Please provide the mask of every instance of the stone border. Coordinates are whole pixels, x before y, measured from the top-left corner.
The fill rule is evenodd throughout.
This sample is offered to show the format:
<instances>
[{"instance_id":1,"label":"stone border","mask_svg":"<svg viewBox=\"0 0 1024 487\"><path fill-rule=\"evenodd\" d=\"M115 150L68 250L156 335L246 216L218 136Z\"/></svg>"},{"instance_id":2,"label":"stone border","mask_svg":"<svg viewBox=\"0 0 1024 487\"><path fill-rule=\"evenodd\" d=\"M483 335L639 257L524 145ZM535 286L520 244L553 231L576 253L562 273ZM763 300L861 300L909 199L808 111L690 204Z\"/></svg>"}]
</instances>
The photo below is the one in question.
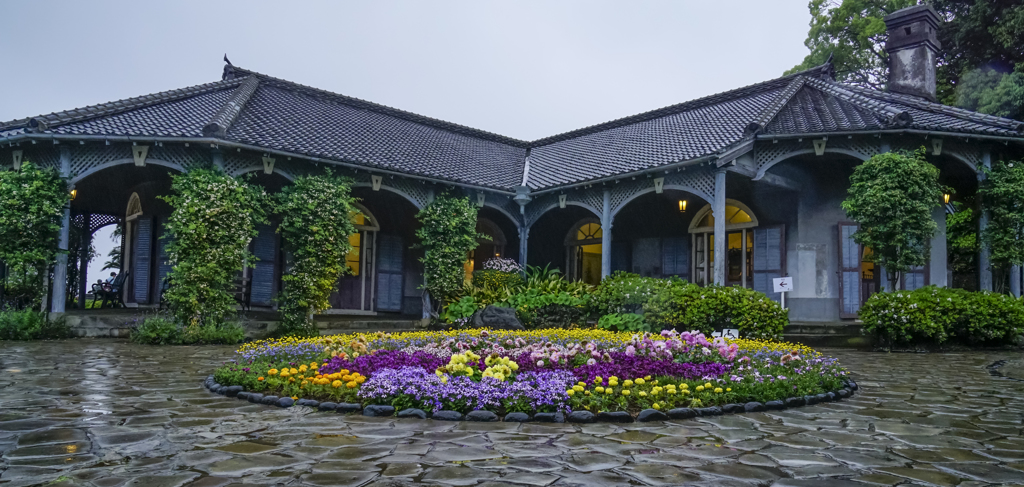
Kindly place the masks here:
<instances>
[{"instance_id":1,"label":"stone border","mask_svg":"<svg viewBox=\"0 0 1024 487\"><path fill-rule=\"evenodd\" d=\"M623 411L594 413L584 410L571 412L567 417L563 412L530 414L522 413L510 413L501 418L493 412L484 410L473 411L465 415L456 411L442 410L431 414L419 409L405 409L397 412L392 405L363 405L355 403L320 402L308 399L294 400L290 397L281 397L243 391L244 387L240 385L226 386L216 383L212 374L204 382L204 387L214 393L236 398L254 403L282 407L303 406L342 413L361 413L365 416L430 419L448 421L508 422L589 423L599 422L622 423L662 421L672 419L689 419L701 417L780 410L827 402L832 402L851 397L859 387L853 380L846 380L844 388L834 392L790 398L780 401L737 403L701 408L679 408L663 411L652 409L644 409L634 418L630 413Z\"/></svg>"}]
</instances>

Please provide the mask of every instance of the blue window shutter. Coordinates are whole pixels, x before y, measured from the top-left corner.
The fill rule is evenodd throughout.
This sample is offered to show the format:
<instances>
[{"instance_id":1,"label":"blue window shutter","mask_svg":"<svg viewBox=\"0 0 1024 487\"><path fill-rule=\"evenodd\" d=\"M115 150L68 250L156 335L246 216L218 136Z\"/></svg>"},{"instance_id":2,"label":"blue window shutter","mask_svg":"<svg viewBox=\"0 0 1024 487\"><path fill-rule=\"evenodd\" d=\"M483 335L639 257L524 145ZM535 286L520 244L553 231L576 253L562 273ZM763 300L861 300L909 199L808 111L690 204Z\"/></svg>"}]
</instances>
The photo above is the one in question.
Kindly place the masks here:
<instances>
[{"instance_id":1,"label":"blue window shutter","mask_svg":"<svg viewBox=\"0 0 1024 487\"><path fill-rule=\"evenodd\" d=\"M141 217L135 220L136 232L134 246L134 268L130 270L134 275L134 297L136 302L140 304L148 304L150 295L150 280L152 263L153 243L153 222L151 217Z\"/></svg>"},{"instance_id":2,"label":"blue window shutter","mask_svg":"<svg viewBox=\"0 0 1024 487\"><path fill-rule=\"evenodd\" d=\"M684 237L679 237L677 238L665 238L662 242L662 274L664 277L673 276L678 276L684 279L689 279L690 238Z\"/></svg>"},{"instance_id":3,"label":"blue window shutter","mask_svg":"<svg viewBox=\"0 0 1024 487\"><path fill-rule=\"evenodd\" d=\"M853 236L859 228L857 224L847 223L842 223L838 225L840 268L840 318L856 318L861 305L862 280L861 271L862 250L860 245L855 242Z\"/></svg>"},{"instance_id":4,"label":"blue window shutter","mask_svg":"<svg viewBox=\"0 0 1024 487\"><path fill-rule=\"evenodd\" d=\"M774 292L773 279L785 276L785 233L784 225L754 228L753 269L754 267L753 286L754 290L764 293L770 298L776 301L781 301L781 294Z\"/></svg>"},{"instance_id":5,"label":"blue window shutter","mask_svg":"<svg viewBox=\"0 0 1024 487\"><path fill-rule=\"evenodd\" d=\"M392 235L380 235L378 240L377 257L377 285L376 308L380 311L401 311L403 294L403 263L404 247L401 237Z\"/></svg>"},{"instance_id":6,"label":"blue window shutter","mask_svg":"<svg viewBox=\"0 0 1024 487\"><path fill-rule=\"evenodd\" d=\"M631 267L631 242L612 242L612 272L619 271L629 271Z\"/></svg>"},{"instance_id":7,"label":"blue window shutter","mask_svg":"<svg viewBox=\"0 0 1024 487\"><path fill-rule=\"evenodd\" d=\"M253 254L257 260L253 263L250 301L252 305L265 306L270 306L274 297L275 287L277 244L277 238L274 226L264 224L257 227L257 235L253 242Z\"/></svg>"}]
</instances>

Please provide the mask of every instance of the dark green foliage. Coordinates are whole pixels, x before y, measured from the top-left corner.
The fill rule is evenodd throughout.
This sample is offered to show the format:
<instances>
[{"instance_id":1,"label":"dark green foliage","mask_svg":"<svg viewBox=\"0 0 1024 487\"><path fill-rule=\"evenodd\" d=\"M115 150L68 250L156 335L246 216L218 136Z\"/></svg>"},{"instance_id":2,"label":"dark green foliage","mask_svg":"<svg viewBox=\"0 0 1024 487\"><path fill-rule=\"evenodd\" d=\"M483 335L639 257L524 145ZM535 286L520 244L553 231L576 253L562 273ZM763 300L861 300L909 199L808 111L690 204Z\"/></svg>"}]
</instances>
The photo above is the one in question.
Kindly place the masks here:
<instances>
[{"instance_id":1,"label":"dark green foliage","mask_svg":"<svg viewBox=\"0 0 1024 487\"><path fill-rule=\"evenodd\" d=\"M622 271L617 271L602 280L589 296L589 307L592 313L599 315L604 315L622 313L636 313L641 312L644 305L660 291L679 278L663 279L645 277Z\"/></svg>"},{"instance_id":2,"label":"dark green foliage","mask_svg":"<svg viewBox=\"0 0 1024 487\"><path fill-rule=\"evenodd\" d=\"M974 345L996 345L1012 343L1024 330L1024 302L1006 295L989 292L972 292L959 289L942 288L927 286L911 292L906 291L879 293L874 294L860 310L859 315L864 324L864 332L877 336L883 344L890 346L913 344L941 344L948 341Z\"/></svg>"},{"instance_id":3,"label":"dark green foliage","mask_svg":"<svg viewBox=\"0 0 1024 487\"><path fill-rule=\"evenodd\" d=\"M985 209L989 212L989 222L981 237L986 246L991 249L991 262L994 267L1007 267L1013 265L1024 265L1024 162L999 162L994 164L991 170L986 170L986 178L981 187L980 192Z\"/></svg>"},{"instance_id":4,"label":"dark green foliage","mask_svg":"<svg viewBox=\"0 0 1024 487\"><path fill-rule=\"evenodd\" d=\"M439 308L445 304L457 298L464 285L465 277L464 264L470 252L478 246L477 238L487 238L476 232L477 208L470 201L468 197L458 197L447 193L438 196L416 215L421 227L416 230L418 246L424 249L424 256L420 259L424 267L425 288L430 294Z\"/></svg>"},{"instance_id":5,"label":"dark green foliage","mask_svg":"<svg viewBox=\"0 0 1024 487\"><path fill-rule=\"evenodd\" d=\"M167 250L172 267L169 277L173 285L164 294L177 322L189 326L220 325L235 309L235 302L231 292L236 273L242 271L245 263L253 259L248 249L249 243L256 235L256 224L265 222L264 191L216 170L196 169L187 173L174 175L171 195L162 197L174 210L167 224L170 240Z\"/></svg>"},{"instance_id":6,"label":"dark green foliage","mask_svg":"<svg viewBox=\"0 0 1024 487\"><path fill-rule=\"evenodd\" d=\"M586 316L586 298L593 288L582 282L565 280L559 270L531 266L526 269L525 276L515 285L501 285L469 286L464 289L464 294L448 304L439 317L446 322L460 326L466 325L474 312L489 305L514 308L520 321L529 329L542 328L566 328L574 324L584 323Z\"/></svg>"},{"instance_id":7,"label":"dark green foliage","mask_svg":"<svg viewBox=\"0 0 1024 487\"><path fill-rule=\"evenodd\" d=\"M23 310L19 311L6 311L0 312L0 340L20 340L53 339L67 338L71 336L70 329L62 317L55 320L48 320L46 314L30 310Z\"/></svg>"},{"instance_id":8,"label":"dark green foliage","mask_svg":"<svg viewBox=\"0 0 1024 487\"><path fill-rule=\"evenodd\" d=\"M231 344L237 344L244 340L244 330L238 323L228 322L217 324L192 326L185 328L175 322L173 318L160 316L147 317L131 334L130 339L134 343L154 345Z\"/></svg>"},{"instance_id":9,"label":"dark green foliage","mask_svg":"<svg viewBox=\"0 0 1024 487\"><path fill-rule=\"evenodd\" d=\"M597 323L597 327L611 331L624 332L651 332L651 327L644 319L643 315L635 313L614 313L604 315L600 317Z\"/></svg>"},{"instance_id":10,"label":"dark green foliage","mask_svg":"<svg viewBox=\"0 0 1024 487\"><path fill-rule=\"evenodd\" d=\"M18 304L28 306L36 303L42 295L48 273L46 269L55 262L58 251L58 240L64 208L70 199L67 183L54 169L44 169L26 160L19 171L0 171L0 261L4 261L18 278L26 279L31 278L20 291L27 294Z\"/></svg>"},{"instance_id":11,"label":"dark green foliage","mask_svg":"<svg viewBox=\"0 0 1024 487\"><path fill-rule=\"evenodd\" d=\"M350 194L351 181L328 174L299 177L278 195L276 211L281 215L282 221L279 228L285 246L293 260L288 273L282 279L286 285L279 301L283 318L279 334L290 335L313 336L319 333L312 316L330 307L328 299L337 286L338 280L349 270L345 263L345 256L353 249L348 237L357 231L351 219L356 212L354 205L355 200Z\"/></svg>"},{"instance_id":12,"label":"dark green foliage","mask_svg":"<svg viewBox=\"0 0 1024 487\"><path fill-rule=\"evenodd\" d=\"M762 293L736 286L729 287L717 286L702 287L681 281L677 281L658 293L644 308L645 321L655 330L674 328L681 331L698 330L706 334L727 328L736 328L744 338L779 338L788 322L788 311Z\"/></svg>"},{"instance_id":13,"label":"dark green foliage","mask_svg":"<svg viewBox=\"0 0 1024 487\"><path fill-rule=\"evenodd\" d=\"M497 289L504 288L519 288L525 284L525 280L521 273L515 272L508 272L492 269L485 269L473 272L472 283L475 287Z\"/></svg>"},{"instance_id":14,"label":"dark green foliage","mask_svg":"<svg viewBox=\"0 0 1024 487\"><path fill-rule=\"evenodd\" d=\"M964 202L957 201L952 203L955 209L954 213L947 214L946 219L947 248L948 252L948 265L954 276L954 283L950 283L952 287L963 287L963 283L955 282L964 279L958 276L973 275L977 269L977 256L979 249L978 226L976 214L973 210L973 198L969 198Z\"/></svg>"},{"instance_id":15,"label":"dark green foliage","mask_svg":"<svg viewBox=\"0 0 1024 487\"><path fill-rule=\"evenodd\" d=\"M858 244L871 248L873 261L887 270L890 281L890 289L894 289L899 275L912 267L926 264L929 256L929 242L938 228L930 211L942 204L943 188L938 181L938 169L924 159L924 149L915 153L895 152L876 155L856 168L850 179L851 185L842 206L850 218L860 224L860 229L852 236Z\"/></svg>"}]
</instances>

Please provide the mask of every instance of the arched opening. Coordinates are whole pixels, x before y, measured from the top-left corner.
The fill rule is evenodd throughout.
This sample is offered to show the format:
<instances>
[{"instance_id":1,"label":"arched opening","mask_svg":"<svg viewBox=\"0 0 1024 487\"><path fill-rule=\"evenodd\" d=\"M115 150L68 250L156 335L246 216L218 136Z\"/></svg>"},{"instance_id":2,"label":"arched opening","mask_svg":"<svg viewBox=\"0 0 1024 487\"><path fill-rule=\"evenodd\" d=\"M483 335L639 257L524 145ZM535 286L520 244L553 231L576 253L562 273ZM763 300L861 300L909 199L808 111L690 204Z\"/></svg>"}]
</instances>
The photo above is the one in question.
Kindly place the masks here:
<instances>
[{"instance_id":1,"label":"arched opening","mask_svg":"<svg viewBox=\"0 0 1024 487\"><path fill-rule=\"evenodd\" d=\"M471 251L464 265L466 279L471 280L473 271L479 271L483 269L483 265L489 260L495 258L507 257L505 253L505 249L508 243L504 232L499 225L490 219L483 217L478 217L476 228L476 233L487 237L477 237L477 248Z\"/></svg>"},{"instance_id":2,"label":"arched opening","mask_svg":"<svg viewBox=\"0 0 1024 487\"><path fill-rule=\"evenodd\" d=\"M754 233L748 230L758 227L758 222L752 211L745 205L735 200L727 199L724 217L726 221L726 285L740 285L747 288L753 272ZM692 261L691 274L695 283L706 286L713 278L715 217L711 205L707 205L695 214L688 231L691 235Z\"/></svg>"},{"instance_id":3,"label":"arched opening","mask_svg":"<svg viewBox=\"0 0 1024 487\"><path fill-rule=\"evenodd\" d=\"M595 285L600 283L602 267L602 240L603 232L599 221L595 218L586 218L576 223L567 234L565 244L567 250L566 275L568 279L581 281Z\"/></svg>"},{"instance_id":4,"label":"arched opening","mask_svg":"<svg viewBox=\"0 0 1024 487\"><path fill-rule=\"evenodd\" d=\"M359 203L355 203L355 210L350 217L357 231L349 236L349 242L352 248L344 259L349 272L339 280L337 291L329 299L333 309L371 311L373 306L373 292L375 281L375 255L377 236L380 227L371 211Z\"/></svg>"},{"instance_id":5,"label":"arched opening","mask_svg":"<svg viewBox=\"0 0 1024 487\"><path fill-rule=\"evenodd\" d=\"M665 188L662 193L651 191L629 199L615 216L613 222L611 260L613 272L622 270L648 277L665 278L675 276L690 281L691 239L687 231L697 211L706 200L697 194L684 190Z\"/></svg>"}]
</instances>

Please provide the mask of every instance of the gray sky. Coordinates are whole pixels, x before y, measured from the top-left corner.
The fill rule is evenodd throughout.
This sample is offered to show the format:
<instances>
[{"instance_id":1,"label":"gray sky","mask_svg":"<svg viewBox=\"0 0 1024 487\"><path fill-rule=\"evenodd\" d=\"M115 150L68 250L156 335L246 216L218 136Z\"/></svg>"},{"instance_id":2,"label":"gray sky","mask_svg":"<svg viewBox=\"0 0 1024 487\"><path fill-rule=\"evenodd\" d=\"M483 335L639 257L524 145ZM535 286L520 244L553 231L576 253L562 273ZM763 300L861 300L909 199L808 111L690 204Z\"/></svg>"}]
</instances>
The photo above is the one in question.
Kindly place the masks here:
<instances>
[{"instance_id":1,"label":"gray sky","mask_svg":"<svg viewBox=\"0 0 1024 487\"><path fill-rule=\"evenodd\" d=\"M806 0L644 1L375 1L371 2L57 1L0 1L0 43L5 61L0 78L0 120L9 120L219 80L225 52L235 65L292 81L520 139L536 139L770 79L801 61L808 50L803 46L810 18ZM104 257L111 245L106 235L97 235L96 245ZM89 279L96 281L101 259L95 260Z\"/></svg>"}]
</instances>

